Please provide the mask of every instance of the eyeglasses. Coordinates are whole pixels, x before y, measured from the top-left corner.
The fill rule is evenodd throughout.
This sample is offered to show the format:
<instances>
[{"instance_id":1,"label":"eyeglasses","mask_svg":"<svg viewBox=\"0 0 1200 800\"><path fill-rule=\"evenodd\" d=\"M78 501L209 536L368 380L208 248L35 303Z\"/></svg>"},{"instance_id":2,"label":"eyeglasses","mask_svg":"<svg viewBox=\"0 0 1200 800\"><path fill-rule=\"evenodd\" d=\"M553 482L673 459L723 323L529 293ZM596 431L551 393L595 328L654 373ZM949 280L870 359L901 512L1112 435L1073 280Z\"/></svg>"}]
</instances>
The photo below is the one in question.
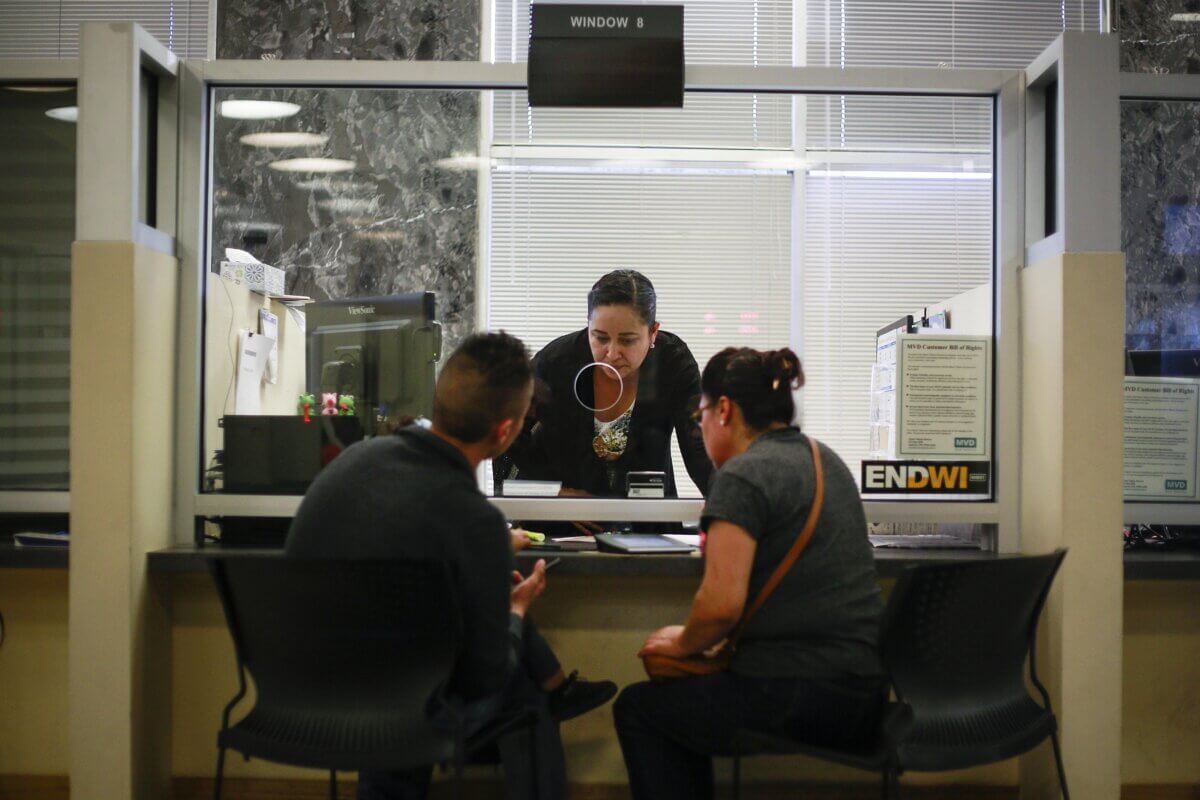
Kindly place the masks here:
<instances>
[{"instance_id":1,"label":"eyeglasses","mask_svg":"<svg viewBox=\"0 0 1200 800\"><path fill-rule=\"evenodd\" d=\"M698 424L702 421L703 412L712 407L709 405L703 405L697 407L690 415L692 421Z\"/></svg>"}]
</instances>

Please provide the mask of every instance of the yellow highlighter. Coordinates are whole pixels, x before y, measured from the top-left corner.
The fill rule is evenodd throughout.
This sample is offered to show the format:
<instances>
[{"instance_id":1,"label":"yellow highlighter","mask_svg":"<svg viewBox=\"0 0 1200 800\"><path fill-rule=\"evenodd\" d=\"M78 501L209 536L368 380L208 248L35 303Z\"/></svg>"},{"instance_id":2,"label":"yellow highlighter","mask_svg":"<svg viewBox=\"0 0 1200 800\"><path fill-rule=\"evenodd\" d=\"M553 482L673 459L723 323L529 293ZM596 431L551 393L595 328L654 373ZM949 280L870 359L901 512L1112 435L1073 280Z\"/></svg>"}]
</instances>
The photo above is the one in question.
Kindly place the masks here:
<instances>
[{"instance_id":1,"label":"yellow highlighter","mask_svg":"<svg viewBox=\"0 0 1200 800\"><path fill-rule=\"evenodd\" d=\"M534 543L542 543L545 541L546 537L544 533L537 532L526 530L524 532L530 541Z\"/></svg>"}]
</instances>

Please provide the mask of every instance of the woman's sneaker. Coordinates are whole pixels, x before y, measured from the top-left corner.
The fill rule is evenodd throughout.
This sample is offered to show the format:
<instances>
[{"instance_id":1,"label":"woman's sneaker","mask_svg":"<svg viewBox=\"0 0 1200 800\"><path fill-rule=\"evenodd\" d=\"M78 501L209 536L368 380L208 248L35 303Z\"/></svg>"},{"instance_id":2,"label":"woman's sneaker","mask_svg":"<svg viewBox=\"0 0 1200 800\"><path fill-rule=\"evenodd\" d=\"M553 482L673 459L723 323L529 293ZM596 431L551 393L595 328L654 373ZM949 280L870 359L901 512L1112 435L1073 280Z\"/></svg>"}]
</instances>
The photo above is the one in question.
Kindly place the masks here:
<instances>
[{"instance_id":1,"label":"woman's sneaker","mask_svg":"<svg viewBox=\"0 0 1200 800\"><path fill-rule=\"evenodd\" d=\"M617 694L617 685L611 681L590 681L578 677L578 670L571 673L562 684L550 693L548 702L550 715L557 722L573 719L610 701Z\"/></svg>"}]
</instances>

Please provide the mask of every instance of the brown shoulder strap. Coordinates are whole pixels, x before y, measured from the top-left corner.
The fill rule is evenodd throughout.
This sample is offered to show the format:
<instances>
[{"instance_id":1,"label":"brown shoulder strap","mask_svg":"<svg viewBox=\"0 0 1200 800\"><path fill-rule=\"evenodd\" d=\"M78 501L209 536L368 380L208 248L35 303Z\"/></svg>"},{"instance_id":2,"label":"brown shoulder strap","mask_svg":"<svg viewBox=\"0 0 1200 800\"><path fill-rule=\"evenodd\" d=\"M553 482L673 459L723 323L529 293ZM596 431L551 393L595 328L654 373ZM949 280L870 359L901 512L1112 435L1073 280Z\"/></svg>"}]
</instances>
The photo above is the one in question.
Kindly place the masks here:
<instances>
[{"instance_id":1,"label":"brown shoulder strap","mask_svg":"<svg viewBox=\"0 0 1200 800\"><path fill-rule=\"evenodd\" d=\"M803 528L788 552L762 588L753 602L743 614L738 624L729 637L729 643L735 643L751 618L759 609L790 570L811 539L823 507L825 493L824 488L823 466L817 441L809 436L815 475L815 486L811 508Z\"/></svg>"}]
</instances>

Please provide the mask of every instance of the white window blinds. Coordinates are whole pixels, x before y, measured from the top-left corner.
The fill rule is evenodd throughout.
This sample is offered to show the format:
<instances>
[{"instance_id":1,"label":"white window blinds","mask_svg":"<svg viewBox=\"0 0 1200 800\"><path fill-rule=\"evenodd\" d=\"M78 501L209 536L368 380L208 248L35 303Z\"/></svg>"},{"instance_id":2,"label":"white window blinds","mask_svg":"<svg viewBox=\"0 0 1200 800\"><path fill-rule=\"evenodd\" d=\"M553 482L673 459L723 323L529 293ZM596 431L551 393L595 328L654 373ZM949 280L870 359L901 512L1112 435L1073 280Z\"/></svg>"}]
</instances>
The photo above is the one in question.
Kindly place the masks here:
<instances>
[{"instance_id":1,"label":"white window blinds","mask_svg":"<svg viewBox=\"0 0 1200 800\"><path fill-rule=\"evenodd\" d=\"M804 3L806 62L811 65L851 67L880 66L981 68L1024 68L1064 30L1099 30L1101 2L1072 0L847 0L795 0Z\"/></svg>"},{"instance_id":2,"label":"white window blinds","mask_svg":"<svg viewBox=\"0 0 1200 800\"><path fill-rule=\"evenodd\" d=\"M989 173L975 178L952 173L942 176L898 172L896 177L875 177L872 171L845 171L835 168L811 172L805 183L805 206L802 302L803 361L807 382L804 392L804 426L832 447L858 477L860 460L867 454L871 377L876 331L903 316L992 280L992 181Z\"/></svg>"},{"instance_id":3,"label":"white window blinds","mask_svg":"<svg viewBox=\"0 0 1200 800\"><path fill-rule=\"evenodd\" d=\"M488 328L506 330L522 338L534 352L559 335L583 328L587 322L586 295L594 281L613 268L626 267L643 271L655 285L662 327L684 338L701 367L713 353L726 346L779 347L788 344L791 321L791 176L787 174L678 174L538 171L530 170L493 172L491 257L489 267ZM675 448L674 470L682 497L699 497Z\"/></svg>"},{"instance_id":4,"label":"white window blinds","mask_svg":"<svg viewBox=\"0 0 1200 800\"><path fill-rule=\"evenodd\" d=\"M49 203L42 207L49 218L45 231L36 237L20 236L27 252L20 255L17 247L10 246L19 235L9 233L8 226L0 223L0 309L5 323L0 330L0 490L49 489L68 489L69 452L69 387L70 260L67 252L51 253L55 248L69 249L70 233L61 231L64 215L71 224L69 212Z\"/></svg>"},{"instance_id":5,"label":"white window blinds","mask_svg":"<svg viewBox=\"0 0 1200 800\"><path fill-rule=\"evenodd\" d=\"M493 118L494 140L497 144L720 148L789 148L791 144L791 102L789 97L771 95L687 94L684 110L584 109L529 109L524 92L496 92ZM685 63L766 66L792 65L793 7L790 0L685 0ZM525 62L528 54L530 0L495 0L493 20L493 59L498 62Z\"/></svg>"},{"instance_id":6,"label":"white window blinds","mask_svg":"<svg viewBox=\"0 0 1200 800\"><path fill-rule=\"evenodd\" d=\"M687 64L734 64L760 66L792 64L793 24L793 0L684 0L685 60ZM494 0L492 36L493 42L492 60L501 63L519 63L527 60L530 23L530 0ZM613 0L613 4L639 5L629 0Z\"/></svg>"},{"instance_id":7,"label":"white window blinds","mask_svg":"<svg viewBox=\"0 0 1200 800\"><path fill-rule=\"evenodd\" d=\"M209 22L209 0L46 0L0 0L0 58L17 59L40 58L77 58L79 53L79 31L81 23L131 21L137 23L180 58L206 58Z\"/></svg>"}]
</instances>

